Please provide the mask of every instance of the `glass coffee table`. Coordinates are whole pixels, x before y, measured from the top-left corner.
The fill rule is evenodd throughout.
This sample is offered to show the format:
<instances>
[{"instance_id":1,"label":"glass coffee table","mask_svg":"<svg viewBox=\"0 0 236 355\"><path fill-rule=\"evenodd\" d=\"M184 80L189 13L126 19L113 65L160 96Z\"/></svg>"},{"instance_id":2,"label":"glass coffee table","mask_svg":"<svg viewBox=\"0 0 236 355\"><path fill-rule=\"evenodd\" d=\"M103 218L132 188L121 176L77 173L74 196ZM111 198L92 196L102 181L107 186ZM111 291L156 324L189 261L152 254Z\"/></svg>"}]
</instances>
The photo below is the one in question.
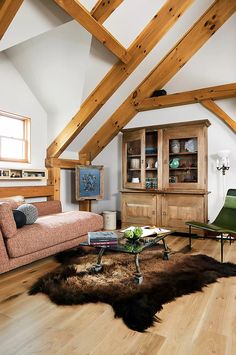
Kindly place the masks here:
<instances>
[{"instance_id":1,"label":"glass coffee table","mask_svg":"<svg viewBox=\"0 0 236 355\"><path fill-rule=\"evenodd\" d=\"M141 237L138 241L134 242L130 242L124 237L122 232L116 232L118 235L118 240L117 244L113 245L94 245L87 242L83 242L78 245L83 246L95 248L99 250L97 258L96 264L92 266L93 271L98 272L102 270L102 257L105 251L108 250L116 252L120 252L124 253L133 254L134 256L134 260L136 269L134 273L134 280L136 284L141 284L143 280L143 276L141 272L139 261L139 255L146 249L156 244L161 241L163 244L163 260L169 260L171 250L169 248L166 242L165 238L174 232L173 230L168 230L168 231L143 238Z\"/></svg>"}]
</instances>

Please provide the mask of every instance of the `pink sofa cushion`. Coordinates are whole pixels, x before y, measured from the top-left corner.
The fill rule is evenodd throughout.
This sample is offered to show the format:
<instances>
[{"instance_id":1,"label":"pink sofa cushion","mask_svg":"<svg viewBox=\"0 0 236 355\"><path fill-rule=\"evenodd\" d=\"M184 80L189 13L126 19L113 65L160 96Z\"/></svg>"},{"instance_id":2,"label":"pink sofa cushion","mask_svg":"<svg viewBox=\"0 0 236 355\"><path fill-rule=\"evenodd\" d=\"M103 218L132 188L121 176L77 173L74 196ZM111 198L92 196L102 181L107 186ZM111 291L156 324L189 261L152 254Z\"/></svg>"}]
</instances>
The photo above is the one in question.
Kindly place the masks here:
<instances>
[{"instance_id":1,"label":"pink sofa cushion","mask_svg":"<svg viewBox=\"0 0 236 355\"><path fill-rule=\"evenodd\" d=\"M10 257L19 257L24 255L33 253L64 242L70 240L74 239L80 236L87 234L88 231L92 231L101 230L103 227L103 218L99 215L91 212L75 211L61 213L47 216L39 217L35 223L31 225L27 225L20 229L18 229L16 235L12 238L6 240L7 250Z\"/></svg>"},{"instance_id":2,"label":"pink sofa cushion","mask_svg":"<svg viewBox=\"0 0 236 355\"><path fill-rule=\"evenodd\" d=\"M8 203L3 202L1 203L0 204L0 226L2 233L5 238L10 238L14 236L16 234L17 230L12 211L12 208L10 204Z\"/></svg>"},{"instance_id":3,"label":"pink sofa cushion","mask_svg":"<svg viewBox=\"0 0 236 355\"><path fill-rule=\"evenodd\" d=\"M54 214L62 212L62 208L61 203L59 200L53 200L55 201L50 201L36 202L32 203L36 208L37 206L38 211L38 215L41 216L49 215L50 214Z\"/></svg>"}]
</instances>

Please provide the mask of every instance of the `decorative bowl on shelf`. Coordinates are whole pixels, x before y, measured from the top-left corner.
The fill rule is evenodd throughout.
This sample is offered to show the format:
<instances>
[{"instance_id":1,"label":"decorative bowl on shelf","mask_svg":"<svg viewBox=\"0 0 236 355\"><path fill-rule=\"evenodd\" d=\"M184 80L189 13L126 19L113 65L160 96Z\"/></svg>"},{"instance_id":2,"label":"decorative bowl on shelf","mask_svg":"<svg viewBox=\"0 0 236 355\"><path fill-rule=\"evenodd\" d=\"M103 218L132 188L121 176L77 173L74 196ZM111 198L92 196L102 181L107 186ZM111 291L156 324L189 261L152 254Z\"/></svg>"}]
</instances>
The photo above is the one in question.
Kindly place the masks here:
<instances>
[{"instance_id":1,"label":"decorative bowl on shelf","mask_svg":"<svg viewBox=\"0 0 236 355\"><path fill-rule=\"evenodd\" d=\"M197 140L196 138L192 138L185 142L185 149L187 152L191 152L192 153L197 152Z\"/></svg>"}]
</instances>

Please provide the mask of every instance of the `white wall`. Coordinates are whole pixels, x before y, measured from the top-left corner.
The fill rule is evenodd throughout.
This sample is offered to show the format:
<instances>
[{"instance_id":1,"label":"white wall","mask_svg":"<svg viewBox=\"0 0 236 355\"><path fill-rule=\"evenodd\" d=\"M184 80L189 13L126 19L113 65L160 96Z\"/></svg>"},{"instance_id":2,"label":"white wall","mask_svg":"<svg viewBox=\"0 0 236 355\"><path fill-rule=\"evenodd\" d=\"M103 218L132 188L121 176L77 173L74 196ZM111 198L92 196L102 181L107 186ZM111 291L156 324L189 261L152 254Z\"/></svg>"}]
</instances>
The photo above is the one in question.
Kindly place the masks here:
<instances>
[{"instance_id":1,"label":"white wall","mask_svg":"<svg viewBox=\"0 0 236 355\"><path fill-rule=\"evenodd\" d=\"M48 128L47 137L49 145L52 141L61 131L77 111L81 103L85 72L90 48L91 35L75 21L71 21L47 33L27 41L19 45L7 50L7 54L44 108L48 114Z\"/></svg>"},{"instance_id":2,"label":"white wall","mask_svg":"<svg viewBox=\"0 0 236 355\"><path fill-rule=\"evenodd\" d=\"M46 152L47 142L46 138L47 132L47 115L45 111L34 96L20 75L4 53L0 53L0 108L1 110L17 114L31 118L31 160L30 164L14 164L14 167L39 168L44 168L44 161ZM13 163L1 162L1 167L12 167ZM1 186L8 184L1 181Z\"/></svg>"},{"instance_id":3,"label":"white wall","mask_svg":"<svg viewBox=\"0 0 236 355\"><path fill-rule=\"evenodd\" d=\"M24 0L13 20L0 42L0 51L4 50L24 41L39 35L40 34L48 31L66 22L72 20L70 16L58 6L57 6L53 0Z\"/></svg>"}]
</instances>

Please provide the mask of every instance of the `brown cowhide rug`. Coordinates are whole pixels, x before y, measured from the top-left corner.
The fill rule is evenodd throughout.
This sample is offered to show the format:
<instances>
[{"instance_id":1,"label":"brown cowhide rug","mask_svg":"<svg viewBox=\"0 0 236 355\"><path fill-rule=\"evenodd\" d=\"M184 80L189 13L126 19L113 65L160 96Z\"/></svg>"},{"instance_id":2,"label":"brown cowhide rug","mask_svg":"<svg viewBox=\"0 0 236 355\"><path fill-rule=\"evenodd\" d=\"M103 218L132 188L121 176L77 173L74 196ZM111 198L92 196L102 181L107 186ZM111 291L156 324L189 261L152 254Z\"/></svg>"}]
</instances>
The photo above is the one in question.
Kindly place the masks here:
<instances>
[{"instance_id":1,"label":"brown cowhide rug","mask_svg":"<svg viewBox=\"0 0 236 355\"><path fill-rule=\"evenodd\" d=\"M129 328L140 332L144 331L160 319L155 315L162 309L163 305L174 300L178 297L198 291L202 291L203 287L214 282L219 278L223 277L236 276L236 265L231 263L221 263L212 258L205 255L191 255L180 253L174 253L169 260L162 260L162 253L159 246L145 250L140 256L140 263L144 278L143 284L138 285L133 282L133 274L135 270L134 256L129 254L106 252L103 256L103 271L96 273L90 269L96 261L96 251L92 248L87 251L80 249L59 254L57 259L63 264L57 269L40 278L31 288L29 292L32 296L40 292L48 295L51 301L59 305L74 305L101 302L109 304L113 308L115 317L120 317Z\"/></svg>"}]
</instances>

